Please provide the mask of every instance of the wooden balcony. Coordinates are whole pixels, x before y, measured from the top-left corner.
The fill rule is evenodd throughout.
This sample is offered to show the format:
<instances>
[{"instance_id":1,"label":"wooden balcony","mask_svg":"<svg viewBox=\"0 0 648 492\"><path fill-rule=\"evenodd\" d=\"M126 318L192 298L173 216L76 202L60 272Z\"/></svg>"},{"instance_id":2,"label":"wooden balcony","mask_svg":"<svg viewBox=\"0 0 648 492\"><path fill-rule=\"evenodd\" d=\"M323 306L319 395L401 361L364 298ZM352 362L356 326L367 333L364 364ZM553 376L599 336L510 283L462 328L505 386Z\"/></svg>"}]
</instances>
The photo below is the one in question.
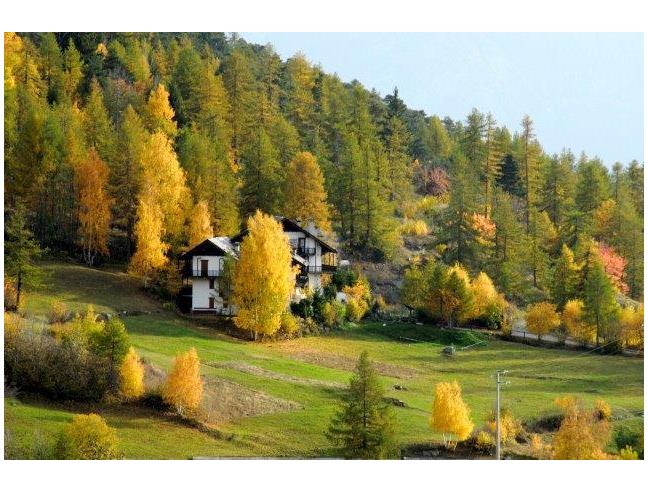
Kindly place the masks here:
<instances>
[{"instance_id":1,"label":"wooden balcony","mask_svg":"<svg viewBox=\"0 0 648 492\"><path fill-rule=\"evenodd\" d=\"M215 270L193 269L184 269L183 274L186 277L212 278L220 278L223 274L223 270Z\"/></svg>"}]
</instances>

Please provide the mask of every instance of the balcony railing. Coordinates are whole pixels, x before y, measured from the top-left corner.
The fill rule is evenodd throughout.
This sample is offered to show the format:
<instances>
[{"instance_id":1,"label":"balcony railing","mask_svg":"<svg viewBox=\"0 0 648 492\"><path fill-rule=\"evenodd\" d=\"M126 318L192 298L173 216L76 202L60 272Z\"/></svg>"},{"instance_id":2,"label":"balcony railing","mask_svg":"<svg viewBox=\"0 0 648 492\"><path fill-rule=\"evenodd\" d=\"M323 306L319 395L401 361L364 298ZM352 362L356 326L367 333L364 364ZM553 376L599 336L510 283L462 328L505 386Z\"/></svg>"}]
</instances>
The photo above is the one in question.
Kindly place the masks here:
<instances>
[{"instance_id":1,"label":"balcony railing","mask_svg":"<svg viewBox=\"0 0 648 492\"><path fill-rule=\"evenodd\" d=\"M307 247L298 247L296 250L297 254L303 257L309 257L315 255L316 251L316 249L315 248Z\"/></svg>"},{"instance_id":2,"label":"balcony railing","mask_svg":"<svg viewBox=\"0 0 648 492\"><path fill-rule=\"evenodd\" d=\"M334 272L337 268L337 266L332 264L324 264L320 265L308 265L307 268L307 273L311 273Z\"/></svg>"},{"instance_id":3,"label":"balcony railing","mask_svg":"<svg viewBox=\"0 0 648 492\"><path fill-rule=\"evenodd\" d=\"M216 278L222 276L222 270L209 270L197 269L187 270L189 276L193 277Z\"/></svg>"}]
</instances>

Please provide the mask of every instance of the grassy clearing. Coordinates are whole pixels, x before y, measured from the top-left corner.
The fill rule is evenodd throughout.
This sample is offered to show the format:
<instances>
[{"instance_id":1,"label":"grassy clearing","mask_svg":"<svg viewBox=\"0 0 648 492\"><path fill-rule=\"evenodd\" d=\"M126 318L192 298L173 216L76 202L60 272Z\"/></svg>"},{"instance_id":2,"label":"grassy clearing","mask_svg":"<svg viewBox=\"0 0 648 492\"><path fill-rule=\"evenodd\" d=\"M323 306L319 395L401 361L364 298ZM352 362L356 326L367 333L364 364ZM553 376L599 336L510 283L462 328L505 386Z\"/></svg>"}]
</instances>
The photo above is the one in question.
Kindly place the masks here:
<instances>
[{"instance_id":1,"label":"grassy clearing","mask_svg":"<svg viewBox=\"0 0 648 492\"><path fill-rule=\"evenodd\" d=\"M47 264L49 279L46 286L29 295L27 309L31 316L43 317L55 298L63 300L73 309L82 310L89 302L99 311L140 310L152 313L124 318L132 343L148 361L164 369L169 367L175 354L191 347L196 348L203 363L203 375L208 378L221 378L273 397L296 403L296 410L237 418L221 424L218 428L235 437L230 441L218 440L147 411L130 407L96 409L116 428L127 458L181 458L193 456L316 456L332 453L324 435L340 393L339 383L346 383L354 363L361 351L366 349L377 364L389 396L403 400L408 408L395 408L399 425L397 439L402 444L440 439L428 429L428 416L434 385L440 381L457 379L461 384L476 425L481 425L493 404L494 392L492 373L497 369L511 370L503 396L503 405L510 407L519 418L530 419L557 411L552 402L558 395L575 394L590 404L600 397L611 403L617 422L635 422L643 411L643 360L540 348L492 339L485 344L458 351L454 358L443 357L440 350L447 344L470 345L472 338L426 325L364 323L334 335L268 343L243 342L177 317L140 291L137 284L123 274L90 269L70 264ZM79 409L40 401L10 398L5 401L5 423L18 439L28 440L36 428L51 437ZM404 391L394 390L395 384L407 387ZM313 380L327 382L332 384L313 384Z\"/></svg>"}]
</instances>

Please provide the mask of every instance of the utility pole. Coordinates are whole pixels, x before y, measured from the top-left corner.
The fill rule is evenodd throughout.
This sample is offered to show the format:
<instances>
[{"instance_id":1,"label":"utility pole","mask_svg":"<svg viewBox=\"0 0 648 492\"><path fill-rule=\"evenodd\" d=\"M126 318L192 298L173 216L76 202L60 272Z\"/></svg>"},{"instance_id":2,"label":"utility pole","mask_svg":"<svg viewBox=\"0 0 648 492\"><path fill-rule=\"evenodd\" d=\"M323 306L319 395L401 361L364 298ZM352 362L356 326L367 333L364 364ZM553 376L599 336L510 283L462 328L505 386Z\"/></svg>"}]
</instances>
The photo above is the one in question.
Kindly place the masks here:
<instances>
[{"instance_id":1,"label":"utility pole","mask_svg":"<svg viewBox=\"0 0 648 492\"><path fill-rule=\"evenodd\" d=\"M507 384L509 383L502 380L502 376L509 372L506 370L497 370L495 375L496 377L496 460L501 460L501 440L500 417L500 386L503 384Z\"/></svg>"}]
</instances>

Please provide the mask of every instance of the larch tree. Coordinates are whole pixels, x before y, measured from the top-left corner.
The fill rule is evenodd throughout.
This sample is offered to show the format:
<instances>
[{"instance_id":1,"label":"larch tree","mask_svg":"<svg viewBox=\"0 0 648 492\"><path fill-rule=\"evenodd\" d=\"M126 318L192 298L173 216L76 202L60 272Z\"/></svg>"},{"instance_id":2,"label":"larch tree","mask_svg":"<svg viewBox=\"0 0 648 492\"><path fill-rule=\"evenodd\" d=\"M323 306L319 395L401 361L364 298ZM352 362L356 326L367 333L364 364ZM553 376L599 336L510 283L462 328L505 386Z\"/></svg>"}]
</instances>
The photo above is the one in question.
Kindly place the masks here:
<instances>
[{"instance_id":1,"label":"larch tree","mask_svg":"<svg viewBox=\"0 0 648 492\"><path fill-rule=\"evenodd\" d=\"M200 375L200 360L194 347L188 351L176 356L172 368L165 381L162 390L162 396L165 402L174 407L179 414L184 416L198 408L203 395L203 382Z\"/></svg>"},{"instance_id":2,"label":"larch tree","mask_svg":"<svg viewBox=\"0 0 648 492\"><path fill-rule=\"evenodd\" d=\"M551 287L550 289L553 302L557 305L558 309L562 309L566 302L575 297L579 284L579 266L575 261L573 251L564 243L561 248L561 252L553 267Z\"/></svg>"},{"instance_id":3,"label":"larch tree","mask_svg":"<svg viewBox=\"0 0 648 492\"><path fill-rule=\"evenodd\" d=\"M98 254L109 255L108 241L111 218L111 207L113 200L108 194L108 184L109 170L95 149L91 148L87 158L75 166L75 186L77 193L79 228L79 239L83 254L84 260L89 266L93 265Z\"/></svg>"},{"instance_id":4,"label":"larch tree","mask_svg":"<svg viewBox=\"0 0 648 492\"><path fill-rule=\"evenodd\" d=\"M348 459L381 459L391 457L394 450L393 445L393 437L395 425L394 417L384 398L384 392L375 369L369 359L367 352L363 350L361 354L341 403L340 407L332 419L326 435L333 445L338 446L344 457Z\"/></svg>"},{"instance_id":5,"label":"larch tree","mask_svg":"<svg viewBox=\"0 0 648 492\"><path fill-rule=\"evenodd\" d=\"M189 219L188 243L191 248L204 240L213 237L213 230L211 224L210 216L208 207L206 201L198 201L191 211Z\"/></svg>"},{"instance_id":6,"label":"larch tree","mask_svg":"<svg viewBox=\"0 0 648 492\"><path fill-rule=\"evenodd\" d=\"M530 306L527 310L525 318L527 329L530 333L537 335L539 340L541 340L543 335L549 334L560 326L561 320L554 304L546 302L540 302Z\"/></svg>"},{"instance_id":7,"label":"larch tree","mask_svg":"<svg viewBox=\"0 0 648 492\"><path fill-rule=\"evenodd\" d=\"M95 148L102 160L111 166L115 158L115 134L113 126L105 106L103 92L101 87L97 79L93 79L90 86L90 93L86 104L83 110L83 124L85 132L87 145Z\"/></svg>"},{"instance_id":8,"label":"larch tree","mask_svg":"<svg viewBox=\"0 0 648 492\"><path fill-rule=\"evenodd\" d=\"M147 123L151 132L155 132L159 130L165 133L168 137L173 137L177 131L177 122L174 120L175 112L170 103L169 98L169 94L164 85L160 83L151 92L147 101L146 108Z\"/></svg>"},{"instance_id":9,"label":"larch tree","mask_svg":"<svg viewBox=\"0 0 648 492\"><path fill-rule=\"evenodd\" d=\"M119 392L124 398L131 399L135 399L141 397L144 393L144 367L134 348L130 347L120 367L119 374Z\"/></svg>"},{"instance_id":10,"label":"larch tree","mask_svg":"<svg viewBox=\"0 0 648 492\"><path fill-rule=\"evenodd\" d=\"M314 156L308 152L301 152L294 157L288 167L283 204L284 215L307 225L311 220L321 231L330 232L329 207L327 201L327 196L324 185L324 178Z\"/></svg>"},{"instance_id":11,"label":"larch tree","mask_svg":"<svg viewBox=\"0 0 648 492\"><path fill-rule=\"evenodd\" d=\"M263 128L259 128L253 143L248 146L241 157L243 183L241 189L241 208L245 217L252 215L257 209L269 214L275 214L280 211L282 194L281 195L282 169L277 150L270 138L267 131Z\"/></svg>"},{"instance_id":12,"label":"larch tree","mask_svg":"<svg viewBox=\"0 0 648 492\"><path fill-rule=\"evenodd\" d=\"M153 271L160 268L166 264L168 260L165 254L169 248L168 244L164 243L162 239L164 230L163 223L163 215L157 206L150 197L140 199L137 211L137 220L134 230L136 248L130 262L129 268L132 272L142 276L146 287L149 277Z\"/></svg>"},{"instance_id":13,"label":"larch tree","mask_svg":"<svg viewBox=\"0 0 648 492\"><path fill-rule=\"evenodd\" d=\"M616 299L615 289L612 282L607 275L603 265L599 259L594 257L587 269L587 274L584 281L583 297L584 305L584 313L586 321L593 325L596 331L596 344L599 345L602 337L607 337L612 326L618 315L618 305ZM613 340L607 340L609 343Z\"/></svg>"},{"instance_id":14,"label":"larch tree","mask_svg":"<svg viewBox=\"0 0 648 492\"><path fill-rule=\"evenodd\" d=\"M483 167L484 191L484 199L485 203L484 210L484 214L486 218L490 218L493 204L493 197L495 184L501 173L501 164L502 158L501 143L498 137L496 122L492 115L489 113L486 118L485 136L484 147L485 145Z\"/></svg>"},{"instance_id":15,"label":"larch tree","mask_svg":"<svg viewBox=\"0 0 648 492\"><path fill-rule=\"evenodd\" d=\"M436 384L433 404L429 423L432 430L443 433L444 441L448 447L455 446L457 442L467 439L474 428L474 424L470 418L470 410L463 400L461 388L457 381L451 382L441 382Z\"/></svg>"},{"instance_id":16,"label":"larch tree","mask_svg":"<svg viewBox=\"0 0 648 492\"><path fill-rule=\"evenodd\" d=\"M563 409L564 415L560 427L553 438L552 445L553 450L552 458L561 460L574 459L580 460L605 459L604 449L610 437L610 426L606 419L597 419L593 412L583 408L582 404L572 397L558 398L556 403Z\"/></svg>"},{"instance_id":17,"label":"larch tree","mask_svg":"<svg viewBox=\"0 0 648 492\"><path fill-rule=\"evenodd\" d=\"M561 316L562 323L565 327L569 336L583 343L590 343L594 341L596 332L596 328L584 320L584 303L578 299L571 299L564 304L563 310Z\"/></svg>"},{"instance_id":18,"label":"larch tree","mask_svg":"<svg viewBox=\"0 0 648 492\"><path fill-rule=\"evenodd\" d=\"M529 116L525 115L522 121L522 131L517 158L520 163L520 171L521 181L524 195L524 212L526 231L528 235L531 229L532 211L536 204L538 191L540 155L541 151L535 137L533 122Z\"/></svg>"},{"instance_id":19,"label":"larch tree","mask_svg":"<svg viewBox=\"0 0 648 492\"><path fill-rule=\"evenodd\" d=\"M290 244L280 224L272 217L258 211L247 221L247 233L240 246L239 260L235 267L233 283L233 303L238 306L238 311L234 319L236 326L251 333L256 341L259 334L272 336L280 328L282 315L288 308L289 302L295 286L295 272L292 266L292 258Z\"/></svg>"}]
</instances>

